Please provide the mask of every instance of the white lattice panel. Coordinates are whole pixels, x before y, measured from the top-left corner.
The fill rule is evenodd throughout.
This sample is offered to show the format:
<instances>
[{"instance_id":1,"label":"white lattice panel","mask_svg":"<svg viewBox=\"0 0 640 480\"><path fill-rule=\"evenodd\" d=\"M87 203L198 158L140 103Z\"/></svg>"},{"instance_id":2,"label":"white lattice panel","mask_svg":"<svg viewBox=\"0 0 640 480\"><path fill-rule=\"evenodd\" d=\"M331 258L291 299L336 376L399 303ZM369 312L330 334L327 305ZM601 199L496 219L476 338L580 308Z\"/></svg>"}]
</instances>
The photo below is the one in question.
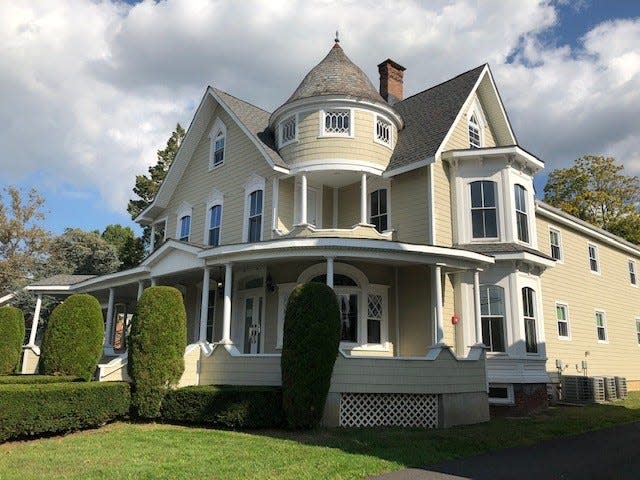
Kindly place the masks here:
<instances>
[{"instance_id":1,"label":"white lattice panel","mask_svg":"<svg viewBox=\"0 0 640 480\"><path fill-rule=\"evenodd\" d=\"M438 424L438 396L426 394L378 393L342 393L340 401L340 426L347 427L360 427L391 426L437 428Z\"/></svg>"}]
</instances>

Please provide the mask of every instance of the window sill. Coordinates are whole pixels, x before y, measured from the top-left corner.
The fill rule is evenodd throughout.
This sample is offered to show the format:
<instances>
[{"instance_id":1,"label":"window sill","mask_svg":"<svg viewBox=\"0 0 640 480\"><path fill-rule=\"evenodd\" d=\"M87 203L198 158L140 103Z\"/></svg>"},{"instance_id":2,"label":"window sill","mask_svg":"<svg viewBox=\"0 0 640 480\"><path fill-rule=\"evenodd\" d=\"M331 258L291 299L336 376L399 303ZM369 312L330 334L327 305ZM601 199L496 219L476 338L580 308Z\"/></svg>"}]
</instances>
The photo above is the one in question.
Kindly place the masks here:
<instances>
[{"instance_id":1,"label":"window sill","mask_svg":"<svg viewBox=\"0 0 640 480\"><path fill-rule=\"evenodd\" d=\"M317 139L334 138L345 138L354 139L356 135L352 134L342 134L337 133L333 134L322 134L317 137Z\"/></svg>"},{"instance_id":2,"label":"window sill","mask_svg":"<svg viewBox=\"0 0 640 480\"><path fill-rule=\"evenodd\" d=\"M389 150L393 150L393 148L390 143L387 143L378 139L374 138L374 143L375 143L384 147L388 148Z\"/></svg>"},{"instance_id":3,"label":"window sill","mask_svg":"<svg viewBox=\"0 0 640 480\"><path fill-rule=\"evenodd\" d=\"M223 166L224 166L225 162L224 161L216 165L209 165L208 171L210 172L219 168Z\"/></svg>"},{"instance_id":4,"label":"window sill","mask_svg":"<svg viewBox=\"0 0 640 480\"><path fill-rule=\"evenodd\" d=\"M571 337L569 336L557 336L558 340L563 341L571 341Z\"/></svg>"},{"instance_id":5,"label":"window sill","mask_svg":"<svg viewBox=\"0 0 640 480\"><path fill-rule=\"evenodd\" d=\"M600 344L609 344L609 341L607 340L597 340L597 343Z\"/></svg>"}]
</instances>

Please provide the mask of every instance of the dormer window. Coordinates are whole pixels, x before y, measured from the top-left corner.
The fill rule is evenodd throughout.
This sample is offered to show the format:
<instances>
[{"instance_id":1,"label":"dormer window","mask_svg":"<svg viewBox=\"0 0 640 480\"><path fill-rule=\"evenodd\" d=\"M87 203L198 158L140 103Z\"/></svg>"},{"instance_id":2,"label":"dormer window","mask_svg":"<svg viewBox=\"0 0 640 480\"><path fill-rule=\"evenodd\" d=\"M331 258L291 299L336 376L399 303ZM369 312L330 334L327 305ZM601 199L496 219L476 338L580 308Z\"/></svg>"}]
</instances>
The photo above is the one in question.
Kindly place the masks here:
<instances>
[{"instance_id":1,"label":"dormer window","mask_svg":"<svg viewBox=\"0 0 640 480\"><path fill-rule=\"evenodd\" d=\"M209 170L213 169L224 164L226 136L226 128L220 119L216 119L213 127L209 134L210 142L210 147Z\"/></svg>"},{"instance_id":2,"label":"dormer window","mask_svg":"<svg viewBox=\"0 0 640 480\"><path fill-rule=\"evenodd\" d=\"M390 146L391 144L392 132L391 123L383 118L378 116L376 120L376 136L375 138L377 142Z\"/></svg>"},{"instance_id":3,"label":"dormer window","mask_svg":"<svg viewBox=\"0 0 640 480\"><path fill-rule=\"evenodd\" d=\"M297 139L297 125L296 116L294 115L283 121L280 125L280 132L279 145L280 147L284 146L293 142Z\"/></svg>"},{"instance_id":4,"label":"dormer window","mask_svg":"<svg viewBox=\"0 0 640 480\"><path fill-rule=\"evenodd\" d=\"M480 126L478 120L476 113L473 113L469 119L468 125L469 141L469 145L471 149L477 148L481 148Z\"/></svg>"},{"instance_id":5,"label":"dormer window","mask_svg":"<svg viewBox=\"0 0 640 480\"><path fill-rule=\"evenodd\" d=\"M526 190L522 185L516 184L514 187L517 230L518 239L523 242L529 243L528 222L526 199Z\"/></svg>"},{"instance_id":6,"label":"dormer window","mask_svg":"<svg viewBox=\"0 0 640 480\"><path fill-rule=\"evenodd\" d=\"M352 136L351 127L351 110L347 109L336 109L324 112L323 131L323 135L336 136Z\"/></svg>"},{"instance_id":7,"label":"dormer window","mask_svg":"<svg viewBox=\"0 0 640 480\"><path fill-rule=\"evenodd\" d=\"M495 182L491 181L478 181L470 183L471 206L472 236L475 239L492 238L498 238L497 225L496 186Z\"/></svg>"}]
</instances>

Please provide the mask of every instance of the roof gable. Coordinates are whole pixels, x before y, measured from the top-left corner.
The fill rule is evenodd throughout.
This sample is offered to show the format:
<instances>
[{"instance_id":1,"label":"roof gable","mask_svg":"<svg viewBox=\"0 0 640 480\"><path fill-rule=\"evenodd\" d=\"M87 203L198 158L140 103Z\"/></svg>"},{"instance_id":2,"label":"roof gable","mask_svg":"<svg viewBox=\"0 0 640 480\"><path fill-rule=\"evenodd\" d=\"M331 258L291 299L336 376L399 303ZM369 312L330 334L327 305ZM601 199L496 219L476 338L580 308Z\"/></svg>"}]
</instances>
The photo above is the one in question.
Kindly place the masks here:
<instances>
[{"instance_id":1,"label":"roof gable","mask_svg":"<svg viewBox=\"0 0 640 480\"><path fill-rule=\"evenodd\" d=\"M153 201L135 220L143 224L151 222L167 205L194 154L195 150L204 134L217 105L222 108L256 147L271 167L286 173L288 169L286 164L276 151L274 136L268 126L270 113L213 87L208 87L200 103L172 164Z\"/></svg>"}]
</instances>

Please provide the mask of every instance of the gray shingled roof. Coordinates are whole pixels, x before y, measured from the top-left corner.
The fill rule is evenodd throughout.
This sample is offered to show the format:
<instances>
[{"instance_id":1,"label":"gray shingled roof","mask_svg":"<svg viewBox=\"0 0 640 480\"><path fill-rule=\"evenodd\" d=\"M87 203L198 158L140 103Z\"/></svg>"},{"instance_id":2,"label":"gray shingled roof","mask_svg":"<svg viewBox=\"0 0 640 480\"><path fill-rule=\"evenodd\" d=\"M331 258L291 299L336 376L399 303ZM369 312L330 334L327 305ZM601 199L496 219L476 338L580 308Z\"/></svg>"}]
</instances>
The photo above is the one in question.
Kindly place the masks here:
<instances>
[{"instance_id":1,"label":"gray shingled roof","mask_svg":"<svg viewBox=\"0 0 640 480\"><path fill-rule=\"evenodd\" d=\"M60 274L45 278L29 284L29 286L67 286L76 284L88 279L95 277L97 275L80 275Z\"/></svg>"},{"instance_id":2,"label":"gray shingled roof","mask_svg":"<svg viewBox=\"0 0 640 480\"><path fill-rule=\"evenodd\" d=\"M533 248L523 245L515 243L483 243L481 244L461 244L456 246L456 248L473 251L474 252L489 255L505 253L528 253L550 260L556 260L546 254Z\"/></svg>"},{"instance_id":3,"label":"gray shingled roof","mask_svg":"<svg viewBox=\"0 0 640 480\"><path fill-rule=\"evenodd\" d=\"M241 122L249 131L263 146L275 165L286 168L289 168L277 151L274 134L272 130L268 127L269 121L270 113L256 106L235 97L221 90L212 87L230 109L234 112Z\"/></svg>"},{"instance_id":4,"label":"gray shingled roof","mask_svg":"<svg viewBox=\"0 0 640 480\"><path fill-rule=\"evenodd\" d=\"M336 43L322 61L315 66L305 77L291 96L285 103L286 104L300 99L326 95L346 95L382 103L386 103L364 72L348 58L338 43Z\"/></svg>"},{"instance_id":5,"label":"gray shingled roof","mask_svg":"<svg viewBox=\"0 0 640 480\"><path fill-rule=\"evenodd\" d=\"M393 153L387 170L393 170L425 159L434 156L449 130L485 66L481 65L447 81L394 104L394 108L403 118L405 125L404 129L399 132L397 144Z\"/></svg>"}]
</instances>

